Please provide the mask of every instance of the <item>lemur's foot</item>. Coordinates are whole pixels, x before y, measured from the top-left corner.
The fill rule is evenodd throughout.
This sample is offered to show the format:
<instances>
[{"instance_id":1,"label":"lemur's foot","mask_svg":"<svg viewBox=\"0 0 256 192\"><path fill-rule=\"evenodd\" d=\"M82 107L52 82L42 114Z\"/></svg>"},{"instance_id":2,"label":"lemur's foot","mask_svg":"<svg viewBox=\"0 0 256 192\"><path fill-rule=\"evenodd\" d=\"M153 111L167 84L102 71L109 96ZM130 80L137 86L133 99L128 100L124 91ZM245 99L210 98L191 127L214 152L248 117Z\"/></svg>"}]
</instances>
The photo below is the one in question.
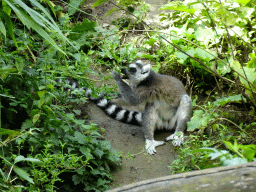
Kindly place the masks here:
<instances>
[{"instance_id":1,"label":"lemur's foot","mask_svg":"<svg viewBox=\"0 0 256 192\"><path fill-rule=\"evenodd\" d=\"M148 154L150 155L154 155L156 152L155 146L156 147L162 145L166 144L165 143L164 141L158 141L146 139L146 145L145 143L146 147L145 145Z\"/></svg>"}]
</instances>

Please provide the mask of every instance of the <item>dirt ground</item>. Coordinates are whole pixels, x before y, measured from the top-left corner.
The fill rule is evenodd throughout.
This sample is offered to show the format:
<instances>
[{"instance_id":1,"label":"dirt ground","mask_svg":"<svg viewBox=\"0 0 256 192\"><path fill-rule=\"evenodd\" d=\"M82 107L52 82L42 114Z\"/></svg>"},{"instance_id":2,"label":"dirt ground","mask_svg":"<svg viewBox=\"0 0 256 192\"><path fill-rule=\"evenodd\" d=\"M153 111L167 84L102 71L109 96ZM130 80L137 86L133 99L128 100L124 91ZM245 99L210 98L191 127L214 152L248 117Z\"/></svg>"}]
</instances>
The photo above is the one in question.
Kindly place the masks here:
<instances>
[{"instance_id":1,"label":"dirt ground","mask_svg":"<svg viewBox=\"0 0 256 192\"><path fill-rule=\"evenodd\" d=\"M122 152L124 157L122 163L112 172L113 176L112 188L118 187L135 182L170 175L171 171L168 167L176 157L173 145L170 141L166 145L157 147L157 153L152 156L148 155L145 150L145 142L141 127L124 124L110 118L94 104L89 102L86 107L86 112L88 115L88 121L98 124L98 126L105 129L104 137L111 142L112 147ZM146 22L152 26L155 22L159 24L159 16L160 11L157 10L161 5L166 4L169 0L149 0L145 1L151 5L151 12L148 14ZM104 4L94 9L93 12L97 17L101 19L102 24L106 23L111 24L111 21L114 20L120 16L118 12L112 14L108 17L104 17L104 14L114 7L110 4ZM157 131L155 134L155 140L163 140L171 134L173 133L169 131ZM113 79L107 82L100 82L96 83L96 86L102 86L105 84L110 85L116 82ZM126 107L124 108L135 110L143 110L143 106L139 106L138 108L134 107ZM86 3L88 7L95 2L95 0L90 0ZM92 75L90 79L98 79L97 75Z\"/></svg>"}]
</instances>

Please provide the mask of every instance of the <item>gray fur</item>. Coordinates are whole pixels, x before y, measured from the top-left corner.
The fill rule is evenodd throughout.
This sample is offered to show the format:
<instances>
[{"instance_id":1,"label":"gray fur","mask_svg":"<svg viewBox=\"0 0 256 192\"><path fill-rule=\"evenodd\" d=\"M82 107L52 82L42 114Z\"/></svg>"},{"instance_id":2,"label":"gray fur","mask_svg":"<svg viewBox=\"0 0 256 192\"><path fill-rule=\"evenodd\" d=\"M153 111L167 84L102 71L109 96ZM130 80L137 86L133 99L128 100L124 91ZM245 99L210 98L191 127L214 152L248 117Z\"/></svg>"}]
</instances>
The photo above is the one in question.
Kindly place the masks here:
<instances>
[{"instance_id":1,"label":"gray fur","mask_svg":"<svg viewBox=\"0 0 256 192\"><path fill-rule=\"evenodd\" d=\"M129 75L131 86L122 80L119 74L114 70L112 74L116 81L122 96L126 101L132 105L136 105L141 103L145 103L145 110L142 116L142 127L146 143L146 150L151 155L156 153L155 147L165 144L163 141L154 141L154 132L156 128L160 129L163 128L171 130L175 128L175 133L167 137L165 141L174 140L173 143L176 146L180 146L183 142L183 134L186 128L187 121L191 118L192 110L192 105L190 97L186 93L184 86L177 78L171 76L163 75L156 73L150 69L150 65L144 65L140 60L129 65L129 69L124 72Z\"/></svg>"}]
</instances>

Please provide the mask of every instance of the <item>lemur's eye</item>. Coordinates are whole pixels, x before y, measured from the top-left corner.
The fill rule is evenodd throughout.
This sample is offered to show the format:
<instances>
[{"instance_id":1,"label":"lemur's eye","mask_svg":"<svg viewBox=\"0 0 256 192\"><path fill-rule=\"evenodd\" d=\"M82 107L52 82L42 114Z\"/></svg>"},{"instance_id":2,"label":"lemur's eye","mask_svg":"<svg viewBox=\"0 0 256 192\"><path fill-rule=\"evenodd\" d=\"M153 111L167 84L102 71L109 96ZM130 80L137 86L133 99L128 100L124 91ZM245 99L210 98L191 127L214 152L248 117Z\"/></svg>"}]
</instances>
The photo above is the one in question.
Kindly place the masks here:
<instances>
[{"instance_id":1,"label":"lemur's eye","mask_svg":"<svg viewBox=\"0 0 256 192\"><path fill-rule=\"evenodd\" d=\"M134 73L135 71L136 73L137 69L133 67L132 66L129 70Z\"/></svg>"}]
</instances>

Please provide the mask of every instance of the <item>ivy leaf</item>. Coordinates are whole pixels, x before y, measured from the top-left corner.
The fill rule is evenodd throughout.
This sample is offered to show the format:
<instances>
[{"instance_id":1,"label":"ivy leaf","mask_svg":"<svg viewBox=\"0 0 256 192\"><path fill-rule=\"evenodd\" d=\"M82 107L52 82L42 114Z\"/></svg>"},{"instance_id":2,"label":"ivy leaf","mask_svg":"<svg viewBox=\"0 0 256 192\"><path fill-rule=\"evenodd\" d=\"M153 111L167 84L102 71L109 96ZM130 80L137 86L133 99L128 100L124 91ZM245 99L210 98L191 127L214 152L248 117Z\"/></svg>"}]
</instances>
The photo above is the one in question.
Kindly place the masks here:
<instances>
[{"instance_id":1,"label":"ivy leaf","mask_svg":"<svg viewBox=\"0 0 256 192\"><path fill-rule=\"evenodd\" d=\"M81 114L81 110L74 110L76 109L72 110L76 113L74 114L80 115Z\"/></svg>"},{"instance_id":2,"label":"ivy leaf","mask_svg":"<svg viewBox=\"0 0 256 192\"><path fill-rule=\"evenodd\" d=\"M107 181L100 178L99 178L97 182L97 186L104 186L105 185Z\"/></svg>"},{"instance_id":3,"label":"ivy leaf","mask_svg":"<svg viewBox=\"0 0 256 192\"><path fill-rule=\"evenodd\" d=\"M82 175L73 175L72 178L72 180L74 183L76 185L82 182L83 182L84 178L82 177L80 176Z\"/></svg>"},{"instance_id":4,"label":"ivy leaf","mask_svg":"<svg viewBox=\"0 0 256 192\"><path fill-rule=\"evenodd\" d=\"M242 97L241 94L236 95L227 97L225 97L221 98L216 100L213 104L217 106L223 106L228 103L231 102L235 102L240 103L242 101Z\"/></svg>"},{"instance_id":5,"label":"ivy leaf","mask_svg":"<svg viewBox=\"0 0 256 192\"><path fill-rule=\"evenodd\" d=\"M101 172L97 169L93 169L92 171L91 169L91 174L94 175L101 175Z\"/></svg>"},{"instance_id":6,"label":"ivy leaf","mask_svg":"<svg viewBox=\"0 0 256 192\"><path fill-rule=\"evenodd\" d=\"M205 115L203 110L198 110L194 111L193 117L191 119L187 124L188 128L186 129L189 131L195 131L193 130L198 129L206 127L209 121L213 118L212 114L206 112Z\"/></svg>"},{"instance_id":7,"label":"ivy leaf","mask_svg":"<svg viewBox=\"0 0 256 192\"><path fill-rule=\"evenodd\" d=\"M86 136L80 132L76 131L74 135L77 142L81 144L85 144L87 140Z\"/></svg>"},{"instance_id":8,"label":"ivy leaf","mask_svg":"<svg viewBox=\"0 0 256 192\"><path fill-rule=\"evenodd\" d=\"M111 149L111 145L109 141L102 141L101 144L102 149L106 150L110 150Z\"/></svg>"},{"instance_id":9,"label":"ivy leaf","mask_svg":"<svg viewBox=\"0 0 256 192\"><path fill-rule=\"evenodd\" d=\"M96 22L92 21L87 20L89 19L84 19L83 23L80 24L80 23L74 26L76 27L72 28L72 32L69 36L72 40L76 40L81 37L86 33L84 32L90 31L94 31L94 27L96 26Z\"/></svg>"},{"instance_id":10,"label":"ivy leaf","mask_svg":"<svg viewBox=\"0 0 256 192\"><path fill-rule=\"evenodd\" d=\"M102 150L96 149L94 152L94 154L100 158L101 158L104 153Z\"/></svg>"},{"instance_id":11,"label":"ivy leaf","mask_svg":"<svg viewBox=\"0 0 256 192\"><path fill-rule=\"evenodd\" d=\"M79 151L80 150L81 153L82 151L82 154L86 156L87 160L89 159L93 159L93 155L91 154L91 150L90 149L83 146L84 147L80 147Z\"/></svg>"}]
</instances>

